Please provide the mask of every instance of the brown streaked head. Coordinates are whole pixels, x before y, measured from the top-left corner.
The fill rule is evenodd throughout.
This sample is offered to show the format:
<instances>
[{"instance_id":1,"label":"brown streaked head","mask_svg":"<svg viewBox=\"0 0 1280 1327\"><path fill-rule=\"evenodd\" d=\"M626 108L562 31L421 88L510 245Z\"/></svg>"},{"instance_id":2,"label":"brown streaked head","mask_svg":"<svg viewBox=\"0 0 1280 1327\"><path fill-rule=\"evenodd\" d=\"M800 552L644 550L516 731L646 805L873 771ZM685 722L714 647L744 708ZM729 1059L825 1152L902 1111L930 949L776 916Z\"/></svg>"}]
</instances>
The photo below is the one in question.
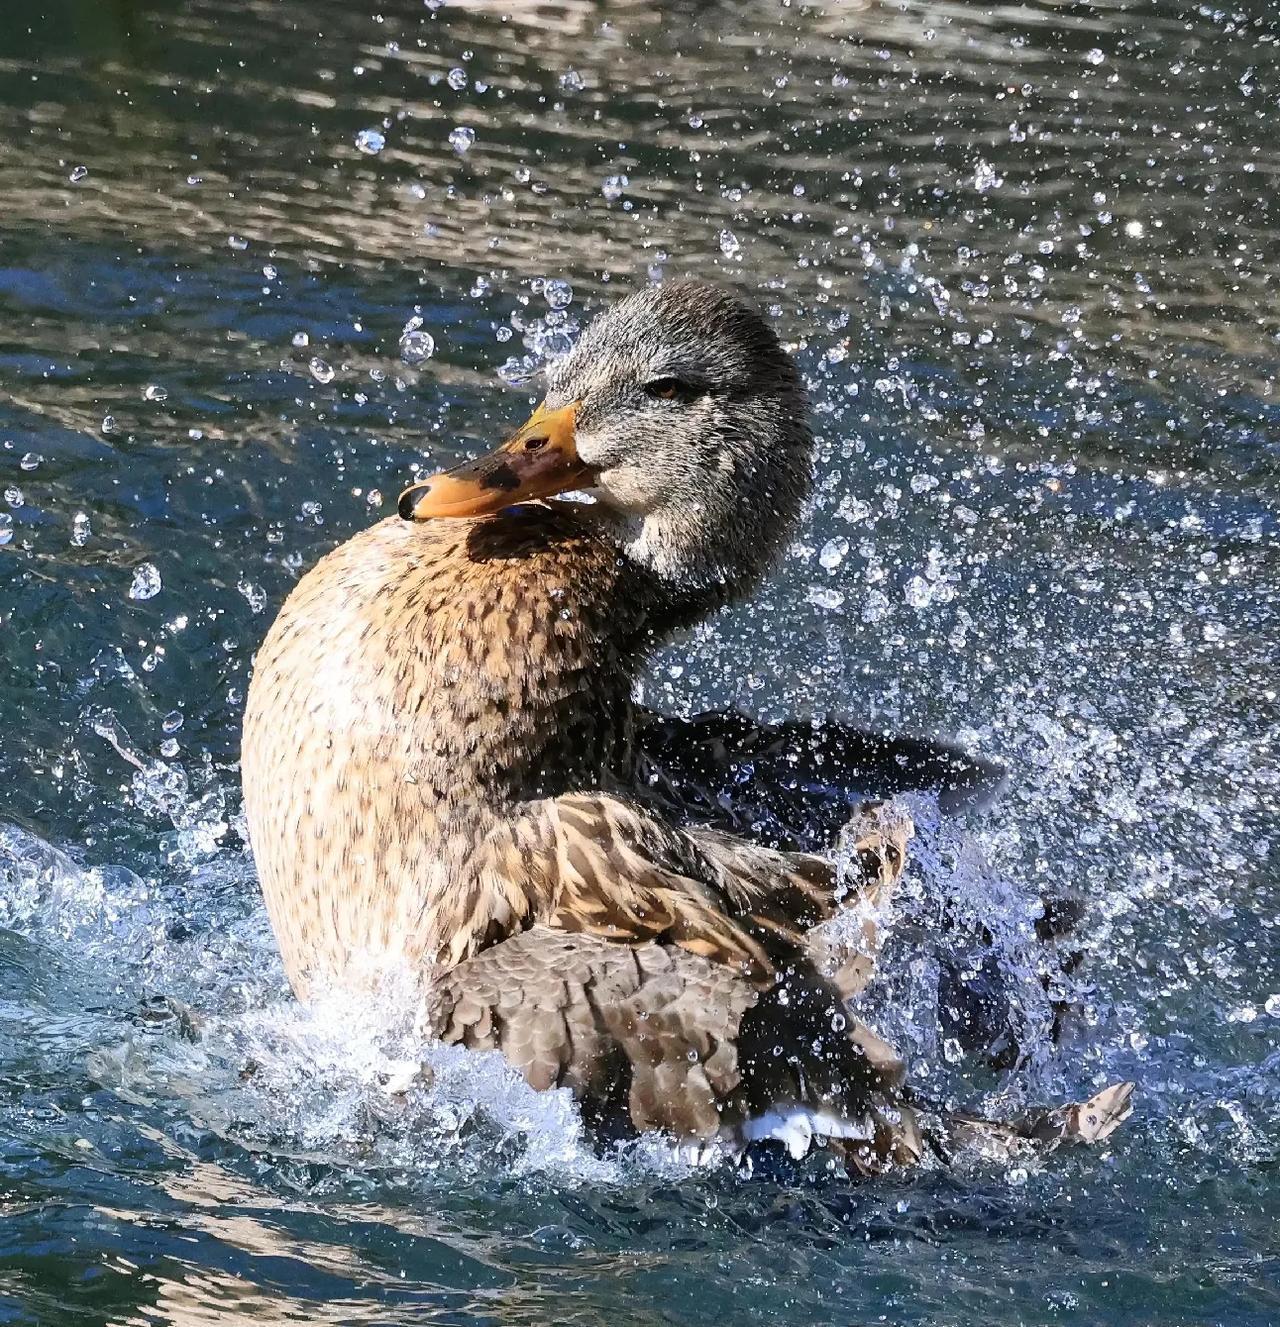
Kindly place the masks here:
<instances>
[{"instance_id":1,"label":"brown streaked head","mask_svg":"<svg viewBox=\"0 0 1280 1327\"><path fill-rule=\"evenodd\" d=\"M640 289L614 305L586 328L571 353L548 366L546 399L530 421L494 454L410 487L401 498L400 514L410 519L493 514L522 501L551 498L572 489L587 489L596 502L574 514L617 545L624 558L653 575L686 620L747 592L764 573L800 518L812 479L812 444L805 393L796 366L767 321L748 305L722 289L697 281L671 281Z\"/></svg>"}]
</instances>

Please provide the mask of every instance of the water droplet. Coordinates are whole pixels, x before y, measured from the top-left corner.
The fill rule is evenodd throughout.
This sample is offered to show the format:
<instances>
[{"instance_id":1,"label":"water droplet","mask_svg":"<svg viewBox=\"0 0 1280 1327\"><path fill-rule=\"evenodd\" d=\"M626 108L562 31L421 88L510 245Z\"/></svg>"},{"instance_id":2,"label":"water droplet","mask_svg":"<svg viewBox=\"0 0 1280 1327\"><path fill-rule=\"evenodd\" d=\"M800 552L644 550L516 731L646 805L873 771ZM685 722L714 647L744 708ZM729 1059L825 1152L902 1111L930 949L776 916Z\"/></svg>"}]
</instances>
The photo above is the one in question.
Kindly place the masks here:
<instances>
[{"instance_id":1,"label":"water droplet","mask_svg":"<svg viewBox=\"0 0 1280 1327\"><path fill-rule=\"evenodd\" d=\"M469 77L465 70L460 67L454 67L449 72L446 80L450 88L460 91L466 88L469 81Z\"/></svg>"},{"instance_id":2,"label":"water droplet","mask_svg":"<svg viewBox=\"0 0 1280 1327\"><path fill-rule=\"evenodd\" d=\"M558 83L561 90L568 92L580 91L586 86L585 81L580 73L574 69L570 69L559 76Z\"/></svg>"},{"instance_id":3,"label":"water droplet","mask_svg":"<svg viewBox=\"0 0 1280 1327\"><path fill-rule=\"evenodd\" d=\"M380 130L373 128L366 128L358 132L355 137L355 145L358 151L367 155L375 155L381 152L386 144L386 137Z\"/></svg>"},{"instance_id":4,"label":"water droplet","mask_svg":"<svg viewBox=\"0 0 1280 1327\"><path fill-rule=\"evenodd\" d=\"M540 370L542 364L532 355L510 357L498 367L497 373L500 378L511 386L523 386L532 380Z\"/></svg>"},{"instance_id":5,"label":"water droplet","mask_svg":"<svg viewBox=\"0 0 1280 1327\"><path fill-rule=\"evenodd\" d=\"M545 318L534 319L524 330L522 339L526 348L541 360L554 360L568 354L573 347L575 335L578 329L577 323L561 309L552 309Z\"/></svg>"},{"instance_id":6,"label":"water droplet","mask_svg":"<svg viewBox=\"0 0 1280 1327\"><path fill-rule=\"evenodd\" d=\"M405 324L399 342L400 357L406 364L419 364L434 355L435 343L433 337L422 328L423 321L421 317L415 315Z\"/></svg>"},{"instance_id":7,"label":"water droplet","mask_svg":"<svg viewBox=\"0 0 1280 1327\"><path fill-rule=\"evenodd\" d=\"M836 511L836 516L852 524L856 524L866 520L871 514L871 508L869 504L859 499L852 497L846 497L841 502Z\"/></svg>"},{"instance_id":8,"label":"water droplet","mask_svg":"<svg viewBox=\"0 0 1280 1327\"><path fill-rule=\"evenodd\" d=\"M179 743L174 739L170 738L163 741L160 746L160 754L167 758L171 758L175 756L179 753Z\"/></svg>"},{"instance_id":9,"label":"water droplet","mask_svg":"<svg viewBox=\"0 0 1280 1327\"><path fill-rule=\"evenodd\" d=\"M14 525L12 516L6 513L0 513L0 546L8 544L13 539Z\"/></svg>"},{"instance_id":10,"label":"water droplet","mask_svg":"<svg viewBox=\"0 0 1280 1327\"><path fill-rule=\"evenodd\" d=\"M278 269L272 264L263 265L262 271L264 278L269 281L274 281L278 276Z\"/></svg>"},{"instance_id":11,"label":"water droplet","mask_svg":"<svg viewBox=\"0 0 1280 1327\"><path fill-rule=\"evenodd\" d=\"M267 603L267 595L263 588L242 577L238 582L237 589L247 601L253 613L257 614L263 611Z\"/></svg>"},{"instance_id":12,"label":"water droplet","mask_svg":"<svg viewBox=\"0 0 1280 1327\"><path fill-rule=\"evenodd\" d=\"M101 431L105 434L109 434L115 431L116 426L116 422L113 416L109 414L104 416L101 425Z\"/></svg>"},{"instance_id":13,"label":"water droplet","mask_svg":"<svg viewBox=\"0 0 1280 1327\"><path fill-rule=\"evenodd\" d=\"M87 167L83 165L77 165L71 171L69 176L70 182L77 183L87 178L89 172Z\"/></svg>"},{"instance_id":14,"label":"water droplet","mask_svg":"<svg viewBox=\"0 0 1280 1327\"><path fill-rule=\"evenodd\" d=\"M181 729L185 721L184 716L180 711L175 710L167 713L163 717L161 726L164 733L171 734Z\"/></svg>"},{"instance_id":15,"label":"water droplet","mask_svg":"<svg viewBox=\"0 0 1280 1327\"><path fill-rule=\"evenodd\" d=\"M22 457L20 461L20 468L25 471L32 471L38 468L44 459L43 455L35 452L27 452Z\"/></svg>"},{"instance_id":16,"label":"water droplet","mask_svg":"<svg viewBox=\"0 0 1280 1327\"><path fill-rule=\"evenodd\" d=\"M448 142L451 148L459 155L465 155L475 142L476 136L474 129L463 126L456 126L448 136Z\"/></svg>"},{"instance_id":17,"label":"water droplet","mask_svg":"<svg viewBox=\"0 0 1280 1327\"><path fill-rule=\"evenodd\" d=\"M242 251L246 250L249 245L249 241L241 236L231 235L228 238L228 244L233 250Z\"/></svg>"},{"instance_id":18,"label":"water droplet","mask_svg":"<svg viewBox=\"0 0 1280 1327\"><path fill-rule=\"evenodd\" d=\"M1003 183L1003 177L999 175L995 168L980 158L975 165L972 180L972 186L977 193L984 194L1000 187Z\"/></svg>"},{"instance_id":19,"label":"water droplet","mask_svg":"<svg viewBox=\"0 0 1280 1327\"><path fill-rule=\"evenodd\" d=\"M1105 62L1106 56L1104 52L1098 48L1094 48L1088 51L1085 58L1090 65L1099 66Z\"/></svg>"},{"instance_id":20,"label":"water droplet","mask_svg":"<svg viewBox=\"0 0 1280 1327\"><path fill-rule=\"evenodd\" d=\"M604 197L608 202L616 201L621 198L624 192L629 186L629 177L624 173L605 177L601 190Z\"/></svg>"},{"instance_id":21,"label":"water droplet","mask_svg":"<svg viewBox=\"0 0 1280 1327\"><path fill-rule=\"evenodd\" d=\"M936 587L923 576L916 575L909 580L904 590L904 596L907 602L913 607L920 610L928 608L932 603Z\"/></svg>"},{"instance_id":22,"label":"water droplet","mask_svg":"<svg viewBox=\"0 0 1280 1327\"><path fill-rule=\"evenodd\" d=\"M71 545L77 547L84 547L92 533L90 519L87 514L81 511L75 513L72 523Z\"/></svg>"},{"instance_id":23,"label":"water droplet","mask_svg":"<svg viewBox=\"0 0 1280 1327\"><path fill-rule=\"evenodd\" d=\"M544 282L542 293L547 305L553 309L563 309L573 302L573 291L569 282L563 279L549 278Z\"/></svg>"},{"instance_id":24,"label":"water droplet","mask_svg":"<svg viewBox=\"0 0 1280 1327\"><path fill-rule=\"evenodd\" d=\"M826 570L833 571L840 566L849 551L850 546L849 540L843 537L837 537L825 542L819 554L819 563Z\"/></svg>"},{"instance_id":25,"label":"water droplet","mask_svg":"<svg viewBox=\"0 0 1280 1327\"><path fill-rule=\"evenodd\" d=\"M155 565L149 562L142 564L135 569L128 596L132 600L139 601L148 600L154 597L161 591L162 585L160 573Z\"/></svg>"},{"instance_id":26,"label":"water droplet","mask_svg":"<svg viewBox=\"0 0 1280 1327\"><path fill-rule=\"evenodd\" d=\"M157 384L148 384L143 391L143 396L145 400L156 402L162 402L166 400L168 396L168 392L166 388Z\"/></svg>"},{"instance_id":27,"label":"water droplet","mask_svg":"<svg viewBox=\"0 0 1280 1327\"><path fill-rule=\"evenodd\" d=\"M864 601L861 616L862 621L866 623L874 623L882 620L890 614L892 607L887 595L882 590L873 589L868 592Z\"/></svg>"},{"instance_id":28,"label":"water droplet","mask_svg":"<svg viewBox=\"0 0 1280 1327\"><path fill-rule=\"evenodd\" d=\"M1267 1015L1273 1018L1280 1018L1280 993L1270 994L1264 1004L1264 1009Z\"/></svg>"},{"instance_id":29,"label":"water droplet","mask_svg":"<svg viewBox=\"0 0 1280 1327\"><path fill-rule=\"evenodd\" d=\"M16 509L22 507L25 502L25 496L22 490L16 486L11 485L5 488L3 495L5 502L12 508Z\"/></svg>"},{"instance_id":30,"label":"water droplet","mask_svg":"<svg viewBox=\"0 0 1280 1327\"><path fill-rule=\"evenodd\" d=\"M843 593L830 587L813 585L808 588L807 595L808 602L829 611L834 611L843 607L845 600Z\"/></svg>"},{"instance_id":31,"label":"water droplet","mask_svg":"<svg viewBox=\"0 0 1280 1327\"><path fill-rule=\"evenodd\" d=\"M323 384L332 382L335 376L335 370L323 359L317 356L311 358L308 366L311 374L315 380Z\"/></svg>"},{"instance_id":32,"label":"water droplet","mask_svg":"<svg viewBox=\"0 0 1280 1327\"><path fill-rule=\"evenodd\" d=\"M731 259L740 252L741 244L737 236L731 230L725 229L719 232L719 247L722 254Z\"/></svg>"}]
</instances>

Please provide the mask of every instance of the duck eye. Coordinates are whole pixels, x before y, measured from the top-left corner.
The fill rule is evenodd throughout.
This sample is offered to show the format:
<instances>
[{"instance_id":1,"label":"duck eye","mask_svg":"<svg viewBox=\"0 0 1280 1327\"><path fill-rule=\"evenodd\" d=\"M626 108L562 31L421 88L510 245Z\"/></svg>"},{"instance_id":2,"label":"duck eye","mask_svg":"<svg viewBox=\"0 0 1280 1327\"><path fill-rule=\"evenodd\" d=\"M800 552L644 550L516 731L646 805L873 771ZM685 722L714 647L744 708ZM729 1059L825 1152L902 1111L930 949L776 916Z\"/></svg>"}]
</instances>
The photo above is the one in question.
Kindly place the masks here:
<instances>
[{"instance_id":1,"label":"duck eye","mask_svg":"<svg viewBox=\"0 0 1280 1327\"><path fill-rule=\"evenodd\" d=\"M703 389L697 385L674 377L663 377L648 382L644 387L645 393L652 399L672 401L690 402L703 394Z\"/></svg>"},{"instance_id":2,"label":"duck eye","mask_svg":"<svg viewBox=\"0 0 1280 1327\"><path fill-rule=\"evenodd\" d=\"M538 450L545 446L548 441L547 436L534 436L524 440L523 446L526 452L530 452Z\"/></svg>"}]
</instances>

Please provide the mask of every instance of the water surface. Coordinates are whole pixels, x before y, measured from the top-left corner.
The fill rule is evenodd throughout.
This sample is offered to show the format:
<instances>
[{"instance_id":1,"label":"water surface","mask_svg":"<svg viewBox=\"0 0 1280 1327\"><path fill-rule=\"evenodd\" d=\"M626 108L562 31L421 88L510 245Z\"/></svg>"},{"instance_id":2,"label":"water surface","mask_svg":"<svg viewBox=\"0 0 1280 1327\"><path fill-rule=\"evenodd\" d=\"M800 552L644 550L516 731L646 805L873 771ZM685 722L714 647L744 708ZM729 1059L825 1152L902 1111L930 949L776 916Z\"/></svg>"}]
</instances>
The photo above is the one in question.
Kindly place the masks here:
<instances>
[{"instance_id":1,"label":"water surface","mask_svg":"<svg viewBox=\"0 0 1280 1327\"><path fill-rule=\"evenodd\" d=\"M1273 1323L1280 1315L1275 1238L1280 1150L1276 642L1280 637L1280 210L1280 28L1271 5L878 3L388 3L377 10L332 0L67 0L34 6L0 36L0 1221L0 1317L19 1323L908 1323ZM810 523L755 607L724 615L661 659L647 698L675 710L735 703L768 717L839 711L865 722L950 735L1011 764L1012 788L999 807L923 834L880 996L880 1021L938 1093L1009 1109L1133 1076L1141 1087L1136 1120L1103 1151L869 1184L684 1172L651 1149L594 1157L564 1102L523 1092L499 1068L432 1053L433 1088L397 1091L420 1048L370 1010L299 1010L289 1001L241 833L237 737L251 657L278 603L315 557L384 513L408 474L488 445L537 399L533 370L616 292L666 272L732 282L772 312L808 377L820 434L819 491ZM994 920L1031 1058L1004 1081L955 1057L929 996L945 915ZM1075 1042L1052 1048L1027 932L1040 891L1077 891L1090 899Z\"/></svg>"}]
</instances>

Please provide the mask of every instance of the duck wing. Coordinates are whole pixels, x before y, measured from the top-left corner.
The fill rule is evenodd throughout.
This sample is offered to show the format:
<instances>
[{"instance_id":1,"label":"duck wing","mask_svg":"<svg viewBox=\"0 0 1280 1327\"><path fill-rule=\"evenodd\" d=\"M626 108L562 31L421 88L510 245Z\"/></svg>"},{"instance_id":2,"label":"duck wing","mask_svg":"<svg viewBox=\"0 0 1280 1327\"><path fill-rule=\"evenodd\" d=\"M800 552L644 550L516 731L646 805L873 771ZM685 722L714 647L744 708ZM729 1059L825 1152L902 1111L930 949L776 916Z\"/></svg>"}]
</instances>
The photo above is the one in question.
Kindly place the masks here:
<instances>
[{"instance_id":1,"label":"duck wing","mask_svg":"<svg viewBox=\"0 0 1280 1327\"><path fill-rule=\"evenodd\" d=\"M812 960L810 933L845 906L879 903L902 870L911 823L865 811L851 829L840 870L829 860L810 854L772 850L714 830L684 830L668 823L650 809L604 793L578 793L526 803L519 815L502 820L477 846L467 874L487 887L454 900L459 915L443 926L454 942L438 958L448 968L486 945L534 924L622 943L661 942L727 965L762 988L773 984L778 966L801 954ZM875 942L874 921L868 916L864 939Z\"/></svg>"},{"instance_id":2,"label":"duck wing","mask_svg":"<svg viewBox=\"0 0 1280 1327\"><path fill-rule=\"evenodd\" d=\"M952 812L991 801L1005 785L1005 771L996 764L971 756L945 742L869 731L834 718L766 725L735 711L717 711L684 720L647 710L636 711L636 767L631 776L639 789L677 821L704 823L780 847L809 849L832 842L857 804L907 791L936 790L942 810Z\"/></svg>"},{"instance_id":3,"label":"duck wing","mask_svg":"<svg viewBox=\"0 0 1280 1327\"><path fill-rule=\"evenodd\" d=\"M839 1139L849 1164L863 1170L919 1154L913 1113L897 1098L903 1066L891 1048L845 1009L841 984L820 972L808 933L847 900L834 867L822 858L761 848L716 832L683 832L642 807L605 794L585 792L532 802L480 844L476 877L507 882L501 910L521 924L437 971L423 1005L424 1028L447 1043L500 1051L535 1088L568 1087L582 1101L585 1115L605 1132L659 1130L686 1141L782 1139L799 1152L815 1133ZM900 826L891 835L869 830L859 840L868 877L883 888L901 868L907 830Z\"/></svg>"},{"instance_id":4,"label":"duck wing","mask_svg":"<svg viewBox=\"0 0 1280 1327\"><path fill-rule=\"evenodd\" d=\"M699 823L776 848L809 850L832 843L841 833L858 798L934 789L944 812L985 805L999 794L1006 781L1004 769L945 743L869 731L835 719L764 725L734 711L711 712L684 720L644 710L637 712L635 780L643 796L671 820L686 825ZM991 952L993 938L985 926L970 929L967 939L958 918L941 927L953 940L954 955L942 955L939 1005L953 1025L951 1032L967 1050L982 1054L994 1068L1008 1068L1021 1061L1024 1051L1011 1026L1012 996ZM1045 894L1036 935L1056 950L1054 969L1067 978L1082 966L1084 948L1070 939L1084 911L1084 899L1055 891ZM843 961L840 985L852 996L870 980L878 939L873 924L867 928L867 953ZM1079 1011L1075 1004L1055 1000L1054 1041Z\"/></svg>"},{"instance_id":5,"label":"duck wing","mask_svg":"<svg viewBox=\"0 0 1280 1327\"><path fill-rule=\"evenodd\" d=\"M888 1044L846 1014L838 995L807 963L797 963L764 989L734 968L668 943L618 944L598 935L565 932L540 925L489 948L435 979L423 1001L422 1028L448 1044L501 1052L535 1089L567 1088L580 1100L586 1121L606 1137L656 1130L684 1143L728 1142L737 1148L762 1137L781 1137L798 1155L813 1133L837 1138L856 1169L872 1171L917 1160L922 1147L914 1113L898 1099L904 1068Z\"/></svg>"}]
</instances>

